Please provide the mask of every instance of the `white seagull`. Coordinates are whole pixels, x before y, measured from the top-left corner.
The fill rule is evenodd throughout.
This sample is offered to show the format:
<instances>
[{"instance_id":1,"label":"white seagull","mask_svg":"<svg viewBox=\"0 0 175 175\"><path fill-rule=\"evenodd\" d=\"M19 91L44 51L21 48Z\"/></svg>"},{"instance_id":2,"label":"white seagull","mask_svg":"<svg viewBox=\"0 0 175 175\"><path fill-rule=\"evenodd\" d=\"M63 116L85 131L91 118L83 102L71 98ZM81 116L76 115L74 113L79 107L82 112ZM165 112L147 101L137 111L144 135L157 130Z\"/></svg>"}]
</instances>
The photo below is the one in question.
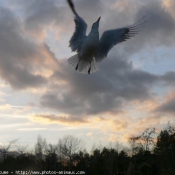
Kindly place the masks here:
<instances>
[{"instance_id":1,"label":"white seagull","mask_svg":"<svg viewBox=\"0 0 175 175\"><path fill-rule=\"evenodd\" d=\"M67 0L68 3L71 9L75 16L75 31L69 42L72 50L77 52L77 54L73 56L68 59L68 63L78 72L88 74L95 72L99 69L96 65L96 62L100 62L106 58L108 53L112 48L112 47L121 42L126 41L126 39L128 39L132 37L136 34L146 21L140 20L133 25L121 28L116 29L108 30L104 32L99 41L99 30L98 32L100 17L98 19L95 23L93 23L91 30L88 36L86 36L87 25L83 18L79 16L75 9L74 5L72 1L73 0Z\"/></svg>"}]
</instances>

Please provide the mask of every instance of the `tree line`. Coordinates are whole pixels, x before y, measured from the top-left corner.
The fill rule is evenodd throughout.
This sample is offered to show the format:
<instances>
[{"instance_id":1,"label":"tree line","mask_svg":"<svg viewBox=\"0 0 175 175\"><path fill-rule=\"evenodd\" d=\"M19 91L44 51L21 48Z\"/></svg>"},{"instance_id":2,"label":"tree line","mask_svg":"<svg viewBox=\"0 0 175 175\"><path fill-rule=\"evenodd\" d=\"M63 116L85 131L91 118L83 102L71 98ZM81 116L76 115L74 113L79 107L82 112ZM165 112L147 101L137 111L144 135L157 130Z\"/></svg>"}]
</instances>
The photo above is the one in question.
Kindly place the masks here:
<instances>
[{"instance_id":1,"label":"tree line","mask_svg":"<svg viewBox=\"0 0 175 175\"><path fill-rule=\"evenodd\" d=\"M79 172L83 174L90 175L159 175L175 175L175 126L168 124L165 128L158 132L156 132L155 128L150 128L146 129L140 134L136 136L130 137L128 141L130 146L131 147L123 147L119 150L117 146L108 148L108 147L94 148L90 154L84 149L85 145L83 141L77 137L71 135L67 135L60 139L56 145L46 143L48 142L42 136L38 136L37 140L35 145L34 152L26 151L27 146L18 147L16 153L18 153L16 156L12 155L10 149L18 140L13 140L6 146L1 146L0 149L1 160L0 161L0 171L8 170L9 171L23 170L28 171L28 170L45 171L52 171Z\"/></svg>"}]
</instances>

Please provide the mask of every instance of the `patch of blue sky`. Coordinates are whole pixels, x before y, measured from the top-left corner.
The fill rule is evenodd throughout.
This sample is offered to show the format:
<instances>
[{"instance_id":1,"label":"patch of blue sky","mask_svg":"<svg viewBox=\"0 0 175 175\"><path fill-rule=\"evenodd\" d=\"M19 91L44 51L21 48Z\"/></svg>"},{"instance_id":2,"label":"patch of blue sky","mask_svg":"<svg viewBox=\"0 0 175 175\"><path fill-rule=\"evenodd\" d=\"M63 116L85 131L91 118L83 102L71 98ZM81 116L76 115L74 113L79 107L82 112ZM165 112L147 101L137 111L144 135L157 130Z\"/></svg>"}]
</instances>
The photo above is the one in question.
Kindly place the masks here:
<instances>
[{"instance_id":1,"label":"patch of blue sky","mask_svg":"<svg viewBox=\"0 0 175 175\"><path fill-rule=\"evenodd\" d=\"M6 94L10 94L6 96L5 99L7 103L12 105L13 106L25 106L29 104L30 102L35 101L35 103L37 98L36 95L30 95L24 91L19 93L18 91L14 91L11 89L7 90L6 89Z\"/></svg>"},{"instance_id":2,"label":"patch of blue sky","mask_svg":"<svg viewBox=\"0 0 175 175\"><path fill-rule=\"evenodd\" d=\"M60 36L61 38L61 40L60 40L58 35L57 37L55 32L51 30L47 30L47 35L45 39L46 44L47 43L51 50L55 55L57 59L69 58L69 57L73 55L73 53L72 53L70 48L68 47L69 45L70 36ZM58 37L57 39L55 38Z\"/></svg>"},{"instance_id":3,"label":"patch of blue sky","mask_svg":"<svg viewBox=\"0 0 175 175\"><path fill-rule=\"evenodd\" d=\"M7 0L0 0L0 6L3 7L8 7L9 3Z\"/></svg>"},{"instance_id":4,"label":"patch of blue sky","mask_svg":"<svg viewBox=\"0 0 175 175\"><path fill-rule=\"evenodd\" d=\"M173 47L159 47L152 50L142 51L141 53L135 54L131 57L133 64L134 67L141 70L146 71L153 74L163 74L169 71L175 71L175 51L173 48Z\"/></svg>"},{"instance_id":5,"label":"patch of blue sky","mask_svg":"<svg viewBox=\"0 0 175 175\"><path fill-rule=\"evenodd\" d=\"M20 0L0 0L0 6L4 8L10 9L16 16L22 19L23 17L24 19L25 9L23 7L25 6L21 6L22 1Z\"/></svg>"}]
</instances>

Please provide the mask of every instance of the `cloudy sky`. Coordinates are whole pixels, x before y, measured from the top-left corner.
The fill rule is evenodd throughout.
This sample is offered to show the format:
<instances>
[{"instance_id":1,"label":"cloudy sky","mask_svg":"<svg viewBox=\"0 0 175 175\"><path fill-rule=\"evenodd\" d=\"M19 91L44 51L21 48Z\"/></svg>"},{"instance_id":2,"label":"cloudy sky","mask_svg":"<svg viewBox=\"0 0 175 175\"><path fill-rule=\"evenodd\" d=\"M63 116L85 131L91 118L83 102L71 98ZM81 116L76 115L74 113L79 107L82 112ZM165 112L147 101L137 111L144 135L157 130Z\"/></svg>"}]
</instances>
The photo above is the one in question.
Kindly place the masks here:
<instances>
[{"instance_id":1,"label":"cloudy sky","mask_svg":"<svg viewBox=\"0 0 175 175\"><path fill-rule=\"evenodd\" d=\"M74 0L76 9L80 16L82 16L89 25L88 31L89 33L92 23L101 16L99 32L100 30L100 35L107 29L124 27L133 23L144 16L148 17L148 23L140 33L128 41L114 47L109 54L107 59L98 65L100 70L94 74L86 75L77 73L67 64L67 59L74 54L68 46L70 37L72 36L74 29L73 15L68 5L65 0L0 0L0 122L0 144L3 145L14 139L18 139L21 143L31 145L35 143L38 133L52 143L57 143L58 139L68 134L73 134L84 140L88 150L95 143L105 145L111 142L119 141L126 145L128 137L138 134L148 127L155 127L160 128L169 121L174 122L175 110L175 22L175 0L139 0Z\"/></svg>"}]
</instances>

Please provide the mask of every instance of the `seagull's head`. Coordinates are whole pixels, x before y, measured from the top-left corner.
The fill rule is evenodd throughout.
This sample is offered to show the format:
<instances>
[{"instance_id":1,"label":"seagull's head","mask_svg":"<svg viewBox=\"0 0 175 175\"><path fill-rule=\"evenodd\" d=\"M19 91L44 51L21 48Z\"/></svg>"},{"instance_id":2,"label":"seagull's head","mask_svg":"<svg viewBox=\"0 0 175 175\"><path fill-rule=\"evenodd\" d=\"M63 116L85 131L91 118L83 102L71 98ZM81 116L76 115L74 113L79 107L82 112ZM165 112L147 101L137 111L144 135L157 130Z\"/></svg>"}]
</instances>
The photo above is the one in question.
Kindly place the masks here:
<instances>
[{"instance_id":1,"label":"seagull's head","mask_svg":"<svg viewBox=\"0 0 175 175\"><path fill-rule=\"evenodd\" d=\"M92 29L97 29L98 31L99 26L99 22L101 17L99 17L97 21L94 23L93 22Z\"/></svg>"}]
</instances>

